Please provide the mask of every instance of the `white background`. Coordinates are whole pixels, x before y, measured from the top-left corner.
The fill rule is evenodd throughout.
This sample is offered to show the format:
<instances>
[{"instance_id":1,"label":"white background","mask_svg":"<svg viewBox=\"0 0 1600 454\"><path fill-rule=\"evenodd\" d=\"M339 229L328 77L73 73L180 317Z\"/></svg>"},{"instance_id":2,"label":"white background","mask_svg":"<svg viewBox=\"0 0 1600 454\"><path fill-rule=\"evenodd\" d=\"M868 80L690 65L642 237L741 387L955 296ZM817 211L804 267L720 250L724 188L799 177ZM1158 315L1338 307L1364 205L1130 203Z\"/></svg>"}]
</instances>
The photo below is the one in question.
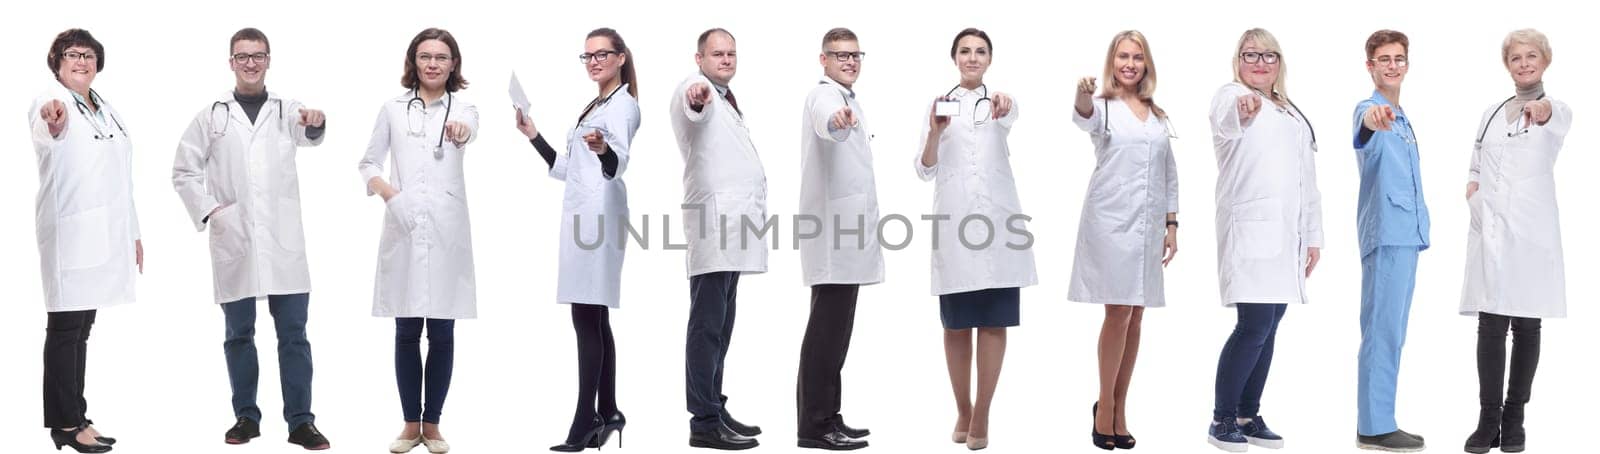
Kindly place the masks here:
<instances>
[{"instance_id":1,"label":"white background","mask_svg":"<svg viewBox=\"0 0 1600 454\"><path fill-rule=\"evenodd\" d=\"M106 45L107 66L93 87L120 109L135 144L134 180L147 257L137 304L102 311L90 342L88 400L101 429L123 440L116 452L286 452L270 319L263 306L258 324L265 437L244 447L223 447L221 434L233 421L222 351L223 315L212 303L206 235L194 232L169 182L176 141L193 115L234 84L224 50L231 32L248 25L264 29L274 45L268 88L327 111L327 142L302 151L299 164L314 291L310 330L317 365L315 411L336 452L381 452L402 426L392 371L392 321L369 316L382 204L365 194L356 167L380 104L399 93L403 50L417 30L438 25L457 35L470 88L459 95L479 106L483 127L468 160L481 319L458 323L455 382L444 413L444 433L459 452L539 452L563 439L571 416L576 370L568 309L553 303L560 182L544 177L546 167L515 129L505 81L515 69L529 90L539 127L559 139L596 90L576 61L586 31L603 25L618 28L636 53L644 115L626 178L635 215L651 213L653 249L628 251L622 309L614 313L621 407L629 417L628 447L646 452L689 452L681 377L688 292L682 252L660 249L661 214L673 214L676 238L682 167L666 115L669 90L693 71L694 38L707 27L724 26L737 35L742 66L733 83L768 171L770 212L788 216L797 206L800 105L821 73L817 58L821 34L833 26L852 27L868 55L857 88L874 128L877 181L883 211L915 218L931 207L932 186L915 179L911 166L926 102L958 81L947 47L957 31L970 25L989 31L996 49L988 86L1017 97L1023 113L1011 138L1012 164L1036 242L1040 285L1024 290L1024 324L1010 331L1010 351L991 421L992 452L1089 452L1087 407L1096 398L1095 346L1102 310L1065 300L1081 201L1093 164L1091 142L1067 119L1075 78L1100 74L1110 36L1131 27L1148 35L1161 80L1156 99L1175 120L1182 193L1180 252L1167 273L1169 307L1146 313L1143 348L1130 399L1129 425L1144 452L1205 452L1216 360L1235 316L1218 305L1212 201L1215 163L1205 116L1215 89L1231 79L1230 56L1243 29L1262 25L1284 45L1289 92L1317 126L1327 248L1309 287L1313 303L1288 310L1262 412L1289 441L1285 452L1353 451L1359 269L1354 225L1357 173L1349 142L1351 109L1372 90L1363 62L1364 38L1379 27L1409 33L1413 66L1401 98L1419 133L1434 248L1423 253L1399 391L1399 421L1406 430L1425 435L1434 451L1456 451L1475 425L1475 319L1457 315L1467 217L1462 197L1471 146L1482 109L1511 95L1514 87L1499 60L1501 38L1515 28L1536 27L1550 35L1555 50L1546 90L1578 112L1556 177L1563 205L1570 319L1545 323L1543 358L1528 414L1529 446L1539 452L1572 452L1585 444L1597 397L1586 373L1596 344L1593 216L1585 181L1596 164L1589 122L1597 108L1592 53L1599 37L1576 3L1513 2L1433 4L1345 3L1099 2L1051 5L1027 2L925 2L913 8L882 3L554 2L448 2L372 5L289 1L166 4L131 2L24 3L10 7L0 25L8 55L0 142L13 149L11 165L0 167L0 248L10 253L1 275L9 297L0 307L0 432L12 451L41 452L50 449L40 425L40 355L44 324L32 214L38 181L23 116L34 95L55 83L43 62L51 38L66 27L85 27ZM926 222L910 249L886 253L888 281L862 290L853 347L845 372L845 413L852 425L870 427L876 452L958 452L948 440L955 416L943 360L935 297L930 296ZM794 451L794 380L809 291L801 283L798 254L786 244L771 256L770 274L745 276L726 382L733 413L765 429L763 451Z\"/></svg>"}]
</instances>

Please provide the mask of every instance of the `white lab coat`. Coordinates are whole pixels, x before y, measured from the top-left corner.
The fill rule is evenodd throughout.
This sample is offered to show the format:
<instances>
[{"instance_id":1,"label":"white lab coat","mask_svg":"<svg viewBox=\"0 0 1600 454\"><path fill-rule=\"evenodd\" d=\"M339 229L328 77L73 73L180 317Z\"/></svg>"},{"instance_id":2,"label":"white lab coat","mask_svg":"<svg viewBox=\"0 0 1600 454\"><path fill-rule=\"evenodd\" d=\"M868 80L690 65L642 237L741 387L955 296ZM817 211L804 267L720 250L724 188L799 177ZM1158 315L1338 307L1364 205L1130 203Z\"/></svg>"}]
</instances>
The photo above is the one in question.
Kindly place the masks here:
<instances>
[{"instance_id":1,"label":"white lab coat","mask_svg":"<svg viewBox=\"0 0 1600 454\"><path fill-rule=\"evenodd\" d=\"M198 232L210 228L210 252L212 257L214 302L225 303L253 297L305 293L310 291L296 164L297 147L320 145L322 137L314 140L306 138L306 127L299 125L301 104L269 92L254 124L229 91L197 114L179 141L173 166L172 182ZM210 212L220 206L215 216Z\"/></svg>"},{"instance_id":2,"label":"white lab coat","mask_svg":"<svg viewBox=\"0 0 1600 454\"><path fill-rule=\"evenodd\" d=\"M820 224L820 234L813 238L799 237L804 285L809 286L824 284L875 284L884 281L884 263L877 235L879 212L870 145L871 135L863 108L848 89L826 77L808 94L803 114L801 136L801 181L799 215L813 216ZM848 103L858 124L852 128L830 131L832 117Z\"/></svg>"},{"instance_id":3,"label":"white lab coat","mask_svg":"<svg viewBox=\"0 0 1600 454\"><path fill-rule=\"evenodd\" d=\"M1237 303L1306 303L1305 280L1306 248L1323 246L1321 207L1314 160L1316 147L1309 124L1291 107L1280 107L1259 93L1262 108L1249 124L1241 124L1237 106L1238 97L1255 92L1238 83L1229 83L1219 89L1213 99L1210 120L1219 171L1216 184L1216 230L1218 241L1218 275L1223 305L1230 307Z\"/></svg>"},{"instance_id":4,"label":"white lab coat","mask_svg":"<svg viewBox=\"0 0 1600 454\"><path fill-rule=\"evenodd\" d=\"M686 262L689 276L728 271L754 274L767 272L767 241L774 239L770 231L762 237L755 235L766 223L766 180L763 167L742 115L729 104L705 76L697 73L683 81L674 93L669 109L678 146L685 165L683 176L683 205L698 205L682 209L688 251ZM687 88L697 83L705 83L712 87L712 98L699 113L689 108L686 99Z\"/></svg>"},{"instance_id":5,"label":"white lab coat","mask_svg":"<svg viewBox=\"0 0 1600 454\"><path fill-rule=\"evenodd\" d=\"M1543 318L1566 317L1563 247L1560 236L1555 182L1553 175L1557 155L1572 124L1572 113L1564 102L1551 100L1552 116L1545 125L1535 125L1516 137L1507 137L1513 126L1506 123L1504 110L1490 117L1495 106L1490 106L1479 125L1484 137L1473 152L1469 180L1479 182L1479 189L1468 201L1471 215L1465 264L1466 271L1460 311L1464 316L1485 312L1508 316ZM1514 130L1521 131L1523 122L1519 118Z\"/></svg>"},{"instance_id":6,"label":"white lab coat","mask_svg":"<svg viewBox=\"0 0 1600 454\"><path fill-rule=\"evenodd\" d=\"M560 224L557 302L600 305L618 309L620 303L621 277L625 246L630 236L621 228L628 219L627 190L622 178L629 161L632 140L640 125L640 115L637 102L627 91L628 84L622 84L604 101L597 103L567 136L567 152L558 154L548 175L566 183ZM588 147L582 136L598 129L603 130L603 137L617 160L614 177L608 179L604 176L600 159ZM575 239L575 232L582 235Z\"/></svg>"},{"instance_id":7,"label":"white lab coat","mask_svg":"<svg viewBox=\"0 0 1600 454\"><path fill-rule=\"evenodd\" d=\"M446 111L449 103L449 121L459 121L473 131L469 140L476 138L479 117L475 106L452 94L428 104L420 135L411 134L408 119L408 105L414 94L408 92L383 103L368 148L358 165L363 185L372 178L382 176L386 159L394 159L387 181L399 192L387 202L377 262L372 314L379 317L456 319L476 318L475 279L470 226L463 171L464 147L458 147L447 137L442 143L442 157L436 158L433 150L443 133Z\"/></svg>"},{"instance_id":8,"label":"white lab coat","mask_svg":"<svg viewBox=\"0 0 1600 454\"><path fill-rule=\"evenodd\" d=\"M40 257L44 301L48 312L91 310L135 302L136 242L141 237L132 193L131 166L131 144L125 121L107 101L94 95L104 116L103 121L87 110L80 111L72 91L58 84L35 99L28 113L32 140L39 167L40 185L36 200L36 231ZM47 124L39 115L41 108L52 100L63 102L68 120L59 137L51 137ZM96 139L102 132L110 135L109 140Z\"/></svg>"},{"instance_id":9,"label":"white lab coat","mask_svg":"<svg viewBox=\"0 0 1600 454\"><path fill-rule=\"evenodd\" d=\"M1089 133L1095 148L1095 164L1081 213L1068 299L1077 302L1155 307L1164 307L1163 260L1167 213L1178 211L1178 175L1169 137L1168 120L1158 118L1152 110L1142 123L1121 99L1094 99L1091 117L1084 118L1075 112L1069 113L1079 128Z\"/></svg>"},{"instance_id":10,"label":"white lab coat","mask_svg":"<svg viewBox=\"0 0 1600 454\"><path fill-rule=\"evenodd\" d=\"M1013 249L1031 240L1011 231L1024 229L1025 224L1011 216L1023 214L1010 164L1007 137L1019 114L1019 105L1014 103L1007 115L999 119L988 119L983 125L975 125L973 114L981 94L957 87L950 95L960 102L960 115L953 117L939 139L937 165L924 167L921 160L929 130L928 117L932 103L920 111L921 132L912 163L920 179L934 182L935 190L933 216L948 216L947 220L935 221L934 248L931 254L931 291L935 296L996 288L1024 287L1038 284L1032 248ZM968 216L975 216L966 227L966 241L975 246L982 246L991 232L994 240L985 247L966 247L958 236L961 225Z\"/></svg>"}]
</instances>

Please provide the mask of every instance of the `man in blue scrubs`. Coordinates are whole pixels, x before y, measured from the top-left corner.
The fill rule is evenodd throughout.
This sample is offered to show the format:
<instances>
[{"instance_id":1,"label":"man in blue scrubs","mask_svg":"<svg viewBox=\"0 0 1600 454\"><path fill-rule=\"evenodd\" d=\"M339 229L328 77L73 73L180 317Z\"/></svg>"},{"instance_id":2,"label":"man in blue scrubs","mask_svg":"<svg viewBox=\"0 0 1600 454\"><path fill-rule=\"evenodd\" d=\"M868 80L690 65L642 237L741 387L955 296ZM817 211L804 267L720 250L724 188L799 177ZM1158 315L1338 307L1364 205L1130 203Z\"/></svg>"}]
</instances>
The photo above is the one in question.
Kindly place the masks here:
<instances>
[{"instance_id":1,"label":"man in blue scrubs","mask_svg":"<svg viewBox=\"0 0 1600 454\"><path fill-rule=\"evenodd\" d=\"M1362 261L1361 326L1362 340L1359 353L1358 382L1358 447L1405 453L1424 449L1423 437L1399 430L1394 415L1398 372L1415 282L1417 261L1420 251L1428 247L1429 218L1422 193L1417 142L1411 122L1400 105L1400 88L1408 69L1408 39L1404 34L1389 29L1373 33L1366 43L1367 65L1376 89L1370 98L1359 103L1354 113L1354 141L1360 172L1358 227Z\"/></svg>"}]
</instances>

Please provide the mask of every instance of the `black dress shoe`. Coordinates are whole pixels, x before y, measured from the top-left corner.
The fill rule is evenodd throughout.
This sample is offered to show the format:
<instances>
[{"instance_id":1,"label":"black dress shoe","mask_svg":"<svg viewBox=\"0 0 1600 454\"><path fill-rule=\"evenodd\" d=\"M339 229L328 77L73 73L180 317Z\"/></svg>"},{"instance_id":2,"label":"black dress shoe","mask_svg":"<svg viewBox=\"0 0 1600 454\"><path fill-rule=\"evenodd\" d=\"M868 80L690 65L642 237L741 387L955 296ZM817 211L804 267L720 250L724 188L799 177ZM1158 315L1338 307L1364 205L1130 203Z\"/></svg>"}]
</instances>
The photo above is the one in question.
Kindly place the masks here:
<instances>
[{"instance_id":1,"label":"black dress shoe","mask_svg":"<svg viewBox=\"0 0 1600 454\"><path fill-rule=\"evenodd\" d=\"M226 431L225 436L225 443L234 445L247 443L252 439L260 436L259 426L257 422L245 417L238 417L235 425Z\"/></svg>"},{"instance_id":2,"label":"black dress shoe","mask_svg":"<svg viewBox=\"0 0 1600 454\"><path fill-rule=\"evenodd\" d=\"M854 439L861 439L871 435L870 430L865 428L856 428L848 426L843 420L842 416L835 419L833 427L834 430Z\"/></svg>"},{"instance_id":3,"label":"black dress shoe","mask_svg":"<svg viewBox=\"0 0 1600 454\"><path fill-rule=\"evenodd\" d=\"M724 425L737 434L746 437L754 437L761 434L762 430L759 426L751 425L746 425L736 420L729 414L724 414L721 419Z\"/></svg>"},{"instance_id":4,"label":"black dress shoe","mask_svg":"<svg viewBox=\"0 0 1600 454\"><path fill-rule=\"evenodd\" d=\"M96 436L95 439L100 443L106 445L114 445L117 440L112 437L100 436ZM86 419L84 425L93 427L94 423L95 422Z\"/></svg>"},{"instance_id":5,"label":"black dress shoe","mask_svg":"<svg viewBox=\"0 0 1600 454\"><path fill-rule=\"evenodd\" d=\"M691 432L689 443L691 447L725 450L741 450L753 448L760 444L756 439L740 435L724 425L712 431L699 431Z\"/></svg>"},{"instance_id":6,"label":"black dress shoe","mask_svg":"<svg viewBox=\"0 0 1600 454\"><path fill-rule=\"evenodd\" d=\"M308 422L297 426L290 434L287 441L292 444L298 445L307 450L324 450L329 449L330 444L327 438L315 427L313 423Z\"/></svg>"},{"instance_id":7,"label":"black dress shoe","mask_svg":"<svg viewBox=\"0 0 1600 454\"><path fill-rule=\"evenodd\" d=\"M64 446L71 447L79 453L103 453L111 451L112 447L106 444L84 444L77 441L77 437L84 429L86 426L81 426L69 431L50 429L51 440L59 451Z\"/></svg>"},{"instance_id":8,"label":"black dress shoe","mask_svg":"<svg viewBox=\"0 0 1600 454\"><path fill-rule=\"evenodd\" d=\"M864 448L868 446L868 441L853 438L837 430L814 438L799 438L797 447L830 450L854 450Z\"/></svg>"}]
</instances>

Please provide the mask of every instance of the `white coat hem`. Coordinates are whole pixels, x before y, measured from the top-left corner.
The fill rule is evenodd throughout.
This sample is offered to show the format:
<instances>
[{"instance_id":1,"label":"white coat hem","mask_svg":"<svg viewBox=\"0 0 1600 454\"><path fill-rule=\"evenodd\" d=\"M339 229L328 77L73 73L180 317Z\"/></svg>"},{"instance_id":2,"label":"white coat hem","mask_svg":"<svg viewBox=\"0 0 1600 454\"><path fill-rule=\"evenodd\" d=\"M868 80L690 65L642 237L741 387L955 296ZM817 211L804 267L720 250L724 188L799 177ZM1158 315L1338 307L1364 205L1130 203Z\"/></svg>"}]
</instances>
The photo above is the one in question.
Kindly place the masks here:
<instances>
[{"instance_id":1,"label":"white coat hem","mask_svg":"<svg viewBox=\"0 0 1600 454\"><path fill-rule=\"evenodd\" d=\"M462 320L473 319L477 318L475 314L446 314L424 313L385 313L378 311L373 311L371 316L381 318L414 318L437 319Z\"/></svg>"},{"instance_id":2,"label":"white coat hem","mask_svg":"<svg viewBox=\"0 0 1600 454\"><path fill-rule=\"evenodd\" d=\"M1151 308L1159 308L1165 306L1165 301L1157 301L1152 302L1142 299L1112 299L1088 297L1084 297L1073 295L1069 295L1068 300L1074 302L1089 304L1111 305L1132 306Z\"/></svg>"},{"instance_id":3,"label":"white coat hem","mask_svg":"<svg viewBox=\"0 0 1600 454\"><path fill-rule=\"evenodd\" d=\"M688 272L688 277L691 277L705 274L721 272L738 272L742 274L762 274L767 272L767 267L761 267L757 268L753 267L727 266L721 267L712 267L701 269L693 269Z\"/></svg>"},{"instance_id":4,"label":"white coat hem","mask_svg":"<svg viewBox=\"0 0 1600 454\"><path fill-rule=\"evenodd\" d=\"M122 300L99 304L63 307L47 308L47 312L67 312L93 310L105 309L111 307L134 303L134 300L131 299L127 300Z\"/></svg>"},{"instance_id":5,"label":"white coat hem","mask_svg":"<svg viewBox=\"0 0 1600 454\"><path fill-rule=\"evenodd\" d=\"M1533 318L1541 319L1552 318L1566 318L1565 311L1554 313L1541 313L1536 311L1518 310L1504 310L1497 308L1480 307L1462 309L1459 315L1476 317L1480 312L1510 317Z\"/></svg>"},{"instance_id":6,"label":"white coat hem","mask_svg":"<svg viewBox=\"0 0 1600 454\"><path fill-rule=\"evenodd\" d=\"M274 295L290 295L306 293L310 293L311 289L308 287L297 289L277 289L261 292L251 295L237 295L230 297L227 296L219 297L215 304L224 304L236 302L248 298L253 298L258 299L267 298Z\"/></svg>"},{"instance_id":7,"label":"white coat hem","mask_svg":"<svg viewBox=\"0 0 1600 454\"><path fill-rule=\"evenodd\" d=\"M864 280L834 279L828 279L806 280L804 286L811 287L819 285L859 285L863 286L883 283L885 280L882 276Z\"/></svg>"},{"instance_id":8,"label":"white coat hem","mask_svg":"<svg viewBox=\"0 0 1600 454\"><path fill-rule=\"evenodd\" d=\"M1308 302L1300 298L1236 298L1232 301L1224 302L1224 307L1233 307L1238 304L1307 304Z\"/></svg>"},{"instance_id":9,"label":"white coat hem","mask_svg":"<svg viewBox=\"0 0 1600 454\"><path fill-rule=\"evenodd\" d=\"M1020 288L1037 285L1037 280L1030 280L1019 282L998 282L990 284L965 286L961 287L947 288L935 288L932 294L935 296L939 296L970 292L991 289Z\"/></svg>"}]
</instances>

